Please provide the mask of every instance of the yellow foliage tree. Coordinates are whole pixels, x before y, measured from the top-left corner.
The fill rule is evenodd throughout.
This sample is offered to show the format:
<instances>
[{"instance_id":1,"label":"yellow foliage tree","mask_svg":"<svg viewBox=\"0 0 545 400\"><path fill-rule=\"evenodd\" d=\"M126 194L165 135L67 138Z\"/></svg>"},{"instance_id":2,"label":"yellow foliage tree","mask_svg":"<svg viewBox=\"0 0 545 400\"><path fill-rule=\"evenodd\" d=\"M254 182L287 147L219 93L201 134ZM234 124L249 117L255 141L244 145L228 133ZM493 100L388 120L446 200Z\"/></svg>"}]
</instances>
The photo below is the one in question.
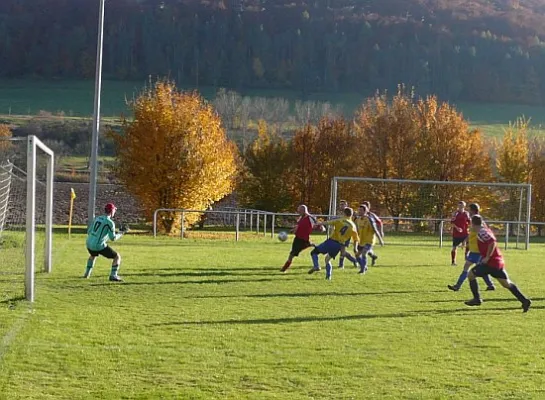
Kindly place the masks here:
<instances>
[{"instance_id":1,"label":"yellow foliage tree","mask_svg":"<svg viewBox=\"0 0 545 400\"><path fill-rule=\"evenodd\" d=\"M11 130L8 125L2 124L0 124L0 150L6 151L11 145L10 141L5 140L12 137L12 133Z\"/></svg>"},{"instance_id":2,"label":"yellow foliage tree","mask_svg":"<svg viewBox=\"0 0 545 400\"><path fill-rule=\"evenodd\" d=\"M417 102L419 133L416 149L417 159L417 174L419 179L439 181L483 181L488 182L492 180L490 160L483 142L481 133L477 130L471 130L461 114L454 107L444 102L439 104L436 97L430 96ZM445 218L450 214L460 200L473 201L478 201L482 208L488 208L494 199L488 188L437 185L433 191L432 202L428 202L428 208L420 207L424 212L437 218Z\"/></svg>"},{"instance_id":3,"label":"yellow foliage tree","mask_svg":"<svg viewBox=\"0 0 545 400\"><path fill-rule=\"evenodd\" d=\"M545 221L545 179L542 178L545 176L545 141L536 139L531 142L530 149L530 182L532 185L532 220L537 221ZM542 235L543 226L539 225L538 228L538 236Z\"/></svg>"},{"instance_id":4,"label":"yellow foliage tree","mask_svg":"<svg viewBox=\"0 0 545 400\"><path fill-rule=\"evenodd\" d=\"M290 209L291 203L291 197L287 182L290 158L288 143L278 135L269 129L265 121L261 120L258 123L258 136L245 152L243 177L238 192L242 203L246 206L261 210L274 211L285 211Z\"/></svg>"},{"instance_id":5,"label":"yellow foliage tree","mask_svg":"<svg viewBox=\"0 0 545 400\"><path fill-rule=\"evenodd\" d=\"M358 139L357 152L362 155L357 175L385 179L418 179L417 171L418 165L417 148L420 130L412 93L408 93L404 87L400 86L397 93L391 100L386 93L378 93L373 97L368 99L356 113L354 121L355 129ZM408 208L416 194L415 188L409 185L382 185L376 184L366 195L371 202L384 205L393 216L397 217L407 212Z\"/></svg>"},{"instance_id":6,"label":"yellow foliage tree","mask_svg":"<svg viewBox=\"0 0 545 400\"><path fill-rule=\"evenodd\" d=\"M109 132L116 144L117 158L117 173L119 178L140 201L149 217L156 208L179 208L203 210L232 192L237 172L237 147L227 138L220 119L212 107L203 100L197 93L179 92L173 83L166 81L159 81L152 86L145 89L130 105L134 114L134 120L123 119L122 132ZM172 214L162 220L162 227L169 233L174 233L180 227L179 220ZM198 219L198 215L191 215L187 217L188 223L194 223Z\"/></svg>"},{"instance_id":7,"label":"yellow foliage tree","mask_svg":"<svg viewBox=\"0 0 545 400\"><path fill-rule=\"evenodd\" d=\"M531 166L530 159L530 150L528 136L529 121L524 118L520 118L514 123L510 123L508 128L505 131L503 139L500 143L496 143L496 161L497 173L500 181L510 183L529 183ZM508 203L501 206L504 210L510 210L508 215L504 216L510 220L517 220L520 197L518 190L515 189L509 192L509 196Z\"/></svg>"}]
</instances>

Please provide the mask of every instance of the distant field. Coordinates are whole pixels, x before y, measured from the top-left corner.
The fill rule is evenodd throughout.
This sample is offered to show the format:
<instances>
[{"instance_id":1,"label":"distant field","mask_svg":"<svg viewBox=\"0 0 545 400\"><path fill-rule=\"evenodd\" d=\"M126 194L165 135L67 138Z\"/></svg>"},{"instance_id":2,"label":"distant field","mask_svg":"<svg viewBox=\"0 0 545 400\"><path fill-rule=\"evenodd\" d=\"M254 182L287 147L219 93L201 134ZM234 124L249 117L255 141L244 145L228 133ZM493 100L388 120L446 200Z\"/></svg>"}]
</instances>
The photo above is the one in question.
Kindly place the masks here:
<instances>
[{"instance_id":1,"label":"distant field","mask_svg":"<svg viewBox=\"0 0 545 400\"><path fill-rule=\"evenodd\" d=\"M21 80L0 80L0 115L9 121L9 114L14 122L26 116L33 116L45 111L55 114L63 113L67 117L90 117L93 111L94 81L43 81ZM496 137L502 135L505 127L508 123L523 115L530 119L537 135L545 135L545 116L545 107L479 103L458 103L457 107L474 127L480 128L488 136ZM103 81L102 116L106 118L116 118L127 111L125 100L130 99L144 87L147 81L132 81L128 82L112 81ZM365 95L354 93L319 93L310 95L308 100L325 101L341 105L347 114L352 113L364 99ZM292 91L274 90L249 90L242 94L250 96L283 97L293 101L301 99L300 94ZM216 91L211 87L204 87L199 89L206 98L212 98Z\"/></svg>"}]
</instances>

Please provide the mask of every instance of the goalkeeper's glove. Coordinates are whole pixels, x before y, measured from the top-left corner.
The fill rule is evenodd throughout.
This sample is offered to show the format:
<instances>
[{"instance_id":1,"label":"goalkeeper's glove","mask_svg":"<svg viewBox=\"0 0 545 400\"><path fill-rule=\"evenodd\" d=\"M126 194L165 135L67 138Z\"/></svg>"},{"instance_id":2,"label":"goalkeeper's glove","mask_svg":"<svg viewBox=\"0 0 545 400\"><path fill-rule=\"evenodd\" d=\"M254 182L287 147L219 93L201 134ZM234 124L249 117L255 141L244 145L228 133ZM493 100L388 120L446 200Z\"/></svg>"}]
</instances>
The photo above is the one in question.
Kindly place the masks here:
<instances>
[{"instance_id":1,"label":"goalkeeper's glove","mask_svg":"<svg viewBox=\"0 0 545 400\"><path fill-rule=\"evenodd\" d=\"M122 225L121 224L120 229L119 229L122 234L128 233L129 231L130 230L128 225Z\"/></svg>"}]
</instances>

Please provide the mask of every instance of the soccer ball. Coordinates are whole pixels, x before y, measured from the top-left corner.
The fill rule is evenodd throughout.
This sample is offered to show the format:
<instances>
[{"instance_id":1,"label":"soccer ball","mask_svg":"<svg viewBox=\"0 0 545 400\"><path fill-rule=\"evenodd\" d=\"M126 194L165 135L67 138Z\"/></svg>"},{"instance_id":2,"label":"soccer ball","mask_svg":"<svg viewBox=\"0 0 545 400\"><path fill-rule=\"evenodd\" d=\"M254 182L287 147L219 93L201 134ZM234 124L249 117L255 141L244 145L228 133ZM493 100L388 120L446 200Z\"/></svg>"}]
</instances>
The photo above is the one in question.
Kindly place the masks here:
<instances>
[{"instance_id":1,"label":"soccer ball","mask_svg":"<svg viewBox=\"0 0 545 400\"><path fill-rule=\"evenodd\" d=\"M288 238L288 234L286 232L283 231L279 232L278 237L278 238L281 242L285 242Z\"/></svg>"}]
</instances>

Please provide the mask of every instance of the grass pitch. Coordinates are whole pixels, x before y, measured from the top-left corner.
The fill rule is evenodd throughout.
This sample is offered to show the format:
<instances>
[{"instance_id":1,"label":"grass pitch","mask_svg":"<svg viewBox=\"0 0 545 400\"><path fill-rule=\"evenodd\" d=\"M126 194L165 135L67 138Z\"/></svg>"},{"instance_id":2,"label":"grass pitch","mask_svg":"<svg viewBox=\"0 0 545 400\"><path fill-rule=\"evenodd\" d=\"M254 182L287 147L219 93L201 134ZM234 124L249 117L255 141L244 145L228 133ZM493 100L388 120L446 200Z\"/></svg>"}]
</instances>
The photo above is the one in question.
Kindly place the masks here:
<instances>
[{"instance_id":1,"label":"grass pitch","mask_svg":"<svg viewBox=\"0 0 545 400\"><path fill-rule=\"evenodd\" d=\"M127 236L115 246L124 257L120 273L127 281L123 284L108 283L109 264L100 259L90 280L81 280L86 258L83 236L75 236L69 241L59 234L55 239L55 272L37 277L37 301L33 306L21 301L0 303L0 399L423 399L544 399L545 344L542 340L544 309L542 263L545 247L535 244L530 252L511 250L507 252L508 271L521 290L535 301L527 315L508 291L482 292L485 302L481 308L467 308L462 302L470 297L467 283L459 293L448 292L446 285L454 282L461 269L449 266L449 250L429 246L415 247L397 245L378 249L379 263L362 277L348 263L344 271L335 269L332 282L325 281L323 273L309 276L310 256L305 251L286 275L279 272L291 245L259 237L236 243L225 240L186 240Z\"/></svg>"}]
</instances>

